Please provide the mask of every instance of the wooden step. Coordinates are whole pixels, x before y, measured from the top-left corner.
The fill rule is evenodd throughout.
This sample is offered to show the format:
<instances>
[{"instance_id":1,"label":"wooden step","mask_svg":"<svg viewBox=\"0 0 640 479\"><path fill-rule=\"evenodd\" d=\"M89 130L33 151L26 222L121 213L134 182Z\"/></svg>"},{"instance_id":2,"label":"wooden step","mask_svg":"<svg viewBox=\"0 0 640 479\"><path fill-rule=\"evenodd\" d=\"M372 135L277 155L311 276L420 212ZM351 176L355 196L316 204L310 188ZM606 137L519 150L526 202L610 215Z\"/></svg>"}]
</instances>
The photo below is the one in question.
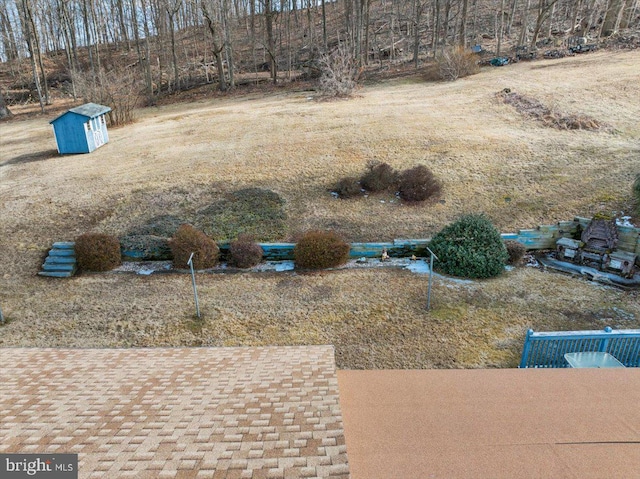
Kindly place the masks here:
<instances>
[{"instance_id":1,"label":"wooden step","mask_svg":"<svg viewBox=\"0 0 640 479\"><path fill-rule=\"evenodd\" d=\"M54 242L52 248L55 249L73 249L76 243L72 242Z\"/></svg>"},{"instance_id":2,"label":"wooden step","mask_svg":"<svg viewBox=\"0 0 640 479\"><path fill-rule=\"evenodd\" d=\"M67 264L63 264L47 263L45 262L42 266L42 270L51 272L52 271L67 271L74 272L76 268L76 267L75 263Z\"/></svg>"},{"instance_id":3,"label":"wooden step","mask_svg":"<svg viewBox=\"0 0 640 479\"><path fill-rule=\"evenodd\" d=\"M45 259L45 263L58 264L75 264L76 260L75 256L49 256Z\"/></svg>"},{"instance_id":4,"label":"wooden step","mask_svg":"<svg viewBox=\"0 0 640 479\"><path fill-rule=\"evenodd\" d=\"M73 272L67 271L63 272L55 271L42 271L37 273L39 274L37 275L48 277L63 278L67 278L73 276Z\"/></svg>"},{"instance_id":5,"label":"wooden step","mask_svg":"<svg viewBox=\"0 0 640 479\"><path fill-rule=\"evenodd\" d=\"M71 256L75 257L75 251L72 249L55 249L55 248L51 250L50 249L49 256Z\"/></svg>"}]
</instances>

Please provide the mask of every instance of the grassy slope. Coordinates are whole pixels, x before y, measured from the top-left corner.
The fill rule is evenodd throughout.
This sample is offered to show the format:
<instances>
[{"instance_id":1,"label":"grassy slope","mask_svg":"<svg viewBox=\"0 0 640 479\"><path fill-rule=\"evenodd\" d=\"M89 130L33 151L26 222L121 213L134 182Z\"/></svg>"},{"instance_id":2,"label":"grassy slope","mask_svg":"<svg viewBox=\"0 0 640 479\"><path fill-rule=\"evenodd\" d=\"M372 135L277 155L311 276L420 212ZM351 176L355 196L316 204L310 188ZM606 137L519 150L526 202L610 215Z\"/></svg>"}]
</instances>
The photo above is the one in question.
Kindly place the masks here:
<instances>
[{"instance_id":1,"label":"grassy slope","mask_svg":"<svg viewBox=\"0 0 640 479\"><path fill-rule=\"evenodd\" d=\"M422 310L426 289L425 278L394 271L351 271L314 275L251 275L202 277L201 298L207 321L203 327L191 323L189 281L183 276L135 277L116 275L84 275L69 281L49 281L34 277L44 253L52 241L70 239L91 229L119 234L159 213L190 214L237 187L260 186L278 191L287 202L289 236L309 227L333 227L354 241L428 236L463 212L486 211L503 231L604 211L626 209L634 173L640 169L640 86L637 81L640 52L606 53L485 70L481 74L453 83L424 83L413 79L365 87L353 101L318 103L299 93L175 105L141 111L139 123L112 131L110 144L90 155L57 158L49 125L42 119L5 123L0 126L0 305L12 322L1 329L0 345L105 346L207 344L335 343L341 367L405 367L514 365L525 328L640 327L639 294L623 293L564 277L520 269L497 280L466 285L444 282L436 284L434 312ZM332 199L326 191L340 176L360 174L369 159L385 160L400 169L424 162L445 182L445 202L425 207L406 207L385 196L344 202ZM495 100L494 94L506 86L563 110L590 115L615 127L617 134L557 131L543 128Z\"/></svg>"}]
</instances>

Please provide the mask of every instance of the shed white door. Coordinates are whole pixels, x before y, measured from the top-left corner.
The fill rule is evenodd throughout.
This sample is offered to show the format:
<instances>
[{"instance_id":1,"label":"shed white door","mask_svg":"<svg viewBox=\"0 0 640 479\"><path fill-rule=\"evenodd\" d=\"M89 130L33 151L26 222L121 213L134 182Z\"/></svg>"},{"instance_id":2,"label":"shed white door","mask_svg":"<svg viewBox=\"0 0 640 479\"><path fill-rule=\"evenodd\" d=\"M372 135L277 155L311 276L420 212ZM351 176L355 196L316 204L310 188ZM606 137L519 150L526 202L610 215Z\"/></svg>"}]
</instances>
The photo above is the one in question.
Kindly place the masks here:
<instances>
[{"instance_id":1,"label":"shed white door","mask_svg":"<svg viewBox=\"0 0 640 479\"><path fill-rule=\"evenodd\" d=\"M93 134L94 138L94 142L96 149L104 144L104 138L103 134L101 130L94 130Z\"/></svg>"}]
</instances>

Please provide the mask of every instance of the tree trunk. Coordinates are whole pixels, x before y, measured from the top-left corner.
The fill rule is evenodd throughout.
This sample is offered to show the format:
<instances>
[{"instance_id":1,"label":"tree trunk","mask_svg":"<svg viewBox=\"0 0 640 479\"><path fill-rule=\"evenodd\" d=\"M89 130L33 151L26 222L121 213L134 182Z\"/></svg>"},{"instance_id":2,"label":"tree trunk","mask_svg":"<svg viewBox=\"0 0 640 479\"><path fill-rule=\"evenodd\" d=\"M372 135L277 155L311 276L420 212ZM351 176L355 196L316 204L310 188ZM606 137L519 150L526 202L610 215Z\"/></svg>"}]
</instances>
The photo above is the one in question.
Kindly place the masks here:
<instances>
[{"instance_id":1,"label":"tree trunk","mask_svg":"<svg viewBox=\"0 0 640 479\"><path fill-rule=\"evenodd\" d=\"M171 0L168 0L165 6L169 22L170 37L171 45L172 63L174 74L174 90L180 90L180 83L178 62L177 58L175 40L175 31L176 27L175 22L175 18L180 8L182 0L175 0L175 3L171 4Z\"/></svg>"},{"instance_id":2,"label":"tree trunk","mask_svg":"<svg viewBox=\"0 0 640 479\"><path fill-rule=\"evenodd\" d=\"M200 5L202 12L207 24L207 26L212 37L212 42L213 48L212 52L216 61L219 83L219 91L227 91L227 86L222 57L222 52L225 45L218 45L217 40L217 31L215 22L206 4L205 0L202 0Z\"/></svg>"},{"instance_id":3,"label":"tree trunk","mask_svg":"<svg viewBox=\"0 0 640 479\"><path fill-rule=\"evenodd\" d=\"M530 7L530 0L526 0L525 9L524 7L523 14L522 27L520 36L518 46L524 46L526 42L527 38L528 28L528 15Z\"/></svg>"},{"instance_id":4,"label":"tree trunk","mask_svg":"<svg viewBox=\"0 0 640 479\"><path fill-rule=\"evenodd\" d=\"M512 4L512 8L511 8L509 20L506 29L506 33L508 36L511 35L511 32L517 8L518 2L518 0L513 0Z\"/></svg>"},{"instance_id":5,"label":"tree trunk","mask_svg":"<svg viewBox=\"0 0 640 479\"><path fill-rule=\"evenodd\" d=\"M233 52L230 29L228 19L228 0L223 0L223 10L221 15L225 39L225 50L227 61L227 66L229 78L229 85L231 89L235 88L234 67L234 59Z\"/></svg>"},{"instance_id":6,"label":"tree trunk","mask_svg":"<svg viewBox=\"0 0 640 479\"><path fill-rule=\"evenodd\" d=\"M414 0L414 10L415 14L414 21L414 34L413 57L413 61L415 69L417 70L419 65L419 57L420 35L420 24L423 11L426 6L426 2L421 4L420 0Z\"/></svg>"},{"instance_id":7,"label":"tree trunk","mask_svg":"<svg viewBox=\"0 0 640 479\"><path fill-rule=\"evenodd\" d=\"M322 16L323 38L323 47L326 52L327 46L327 28L326 15L325 0L321 0ZM295 6L295 0L294 2L294 8Z\"/></svg>"},{"instance_id":8,"label":"tree trunk","mask_svg":"<svg viewBox=\"0 0 640 479\"><path fill-rule=\"evenodd\" d=\"M611 0L603 22L602 33L603 36L610 36L616 33L623 13L626 5L626 0Z\"/></svg>"},{"instance_id":9,"label":"tree trunk","mask_svg":"<svg viewBox=\"0 0 640 479\"><path fill-rule=\"evenodd\" d=\"M22 0L21 7L22 7L23 23L24 33L28 48L32 70L32 74L40 105L41 111L43 113L45 112L42 91L39 76L37 69L34 51L33 38L31 30L32 22L29 21L29 9L28 0Z\"/></svg>"},{"instance_id":10,"label":"tree trunk","mask_svg":"<svg viewBox=\"0 0 640 479\"><path fill-rule=\"evenodd\" d=\"M0 90L0 120L11 117L13 113L7 108L3 93Z\"/></svg>"},{"instance_id":11,"label":"tree trunk","mask_svg":"<svg viewBox=\"0 0 640 479\"><path fill-rule=\"evenodd\" d=\"M500 16L499 23L499 29L497 43L496 52L496 56L500 56L501 50L502 39L504 31L504 12L505 0L501 0L500 11L499 9L498 15Z\"/></svg>"},{"instance_id":12,"label":"tree trunk","mask_svg":"<svg viewBox=\"0 0 640 479\"><path fill-rule=\"evenodd\" d=\"M269 56L270 73L273 84L277 84L277 76L278 68L275 47L275 39L273 29L273 22L275 14L272 9L272 0L265 0L265 14L264 12L266 26L267 42L267 52Z\"/></svg>"},{"instance_id":13,"label":"tree trunk","mask_svg":"<svg viewBox=\"0 0 640 479\"><path fill-rule=\"evenodd\" d=\"M548 4L545 0L539 0L538 10L538 14L530 46L531 51L535 49L539 33L544 23L548 17L554 5L556 4L557 0L550 0Z\"/></svg>"},{"instance_id":14,"label":"tree trunk","mask_svg":"<svg viewBox=\"0 0 640 479\"><path fill-rule=\"evenodd\" d=\"M463 0L462 9L461 20L459 32L459 44L461 48L466 48L467 44L466 33L466 29L468 13L468 0Z\"/></svg>"},{"instance_id":15,"label":"tree trunk","mask_svg":"<svg viewBox=\"0 0 640 479\"><path fill-rule=\"evenodd\" d=\"M3 40L3 46L6 57L9 62L18 58L18 51L15 36L12 25L5 10L0 8L0 33Z\"/></svg>"}]
</instances>

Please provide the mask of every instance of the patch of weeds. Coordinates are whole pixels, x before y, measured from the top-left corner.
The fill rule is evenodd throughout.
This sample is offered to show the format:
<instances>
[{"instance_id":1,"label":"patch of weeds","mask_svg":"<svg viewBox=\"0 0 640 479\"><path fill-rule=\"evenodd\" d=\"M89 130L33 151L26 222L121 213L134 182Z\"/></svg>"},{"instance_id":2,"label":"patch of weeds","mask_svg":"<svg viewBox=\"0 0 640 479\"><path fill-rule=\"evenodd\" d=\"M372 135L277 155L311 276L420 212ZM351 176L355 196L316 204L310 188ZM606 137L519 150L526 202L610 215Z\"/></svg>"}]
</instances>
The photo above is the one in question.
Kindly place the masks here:
<instances>
[{"instance_id":1,"label":"patch of weeds","mask_svg":"<svg viewBox=\"0 0 640 479\"><path fill-rule=\"evenodd\" d=\"M187 221L184 220L176 216L170 215L161 215L152 218L146 223L130 230L127 236L153 236L167 238L172 237L176 232L179 226Z\"/></svg>"},{"instance_id":2,"label":"patch of weeds","mask_svg":"<svg viewBox=\"0 0 640 479\"><path fill-rule=\"evenodd\" d=\"M199 227L206 233L217 240L229 240L234 239L243 234L250 235L260 241L271 241L283 238L286 233L285 221L287 217L284 208L285 201L276 193L270 190L255 188L249 188L235 191L199 211L196 218L195 225Z\"/></svg>"},{"instance_id":3,"label":"patch of weeds","mask_svg":"<svg viewBox=\"0 0 640 479\"><path fill-rule=\"evenodd\" d=\"M205 321L201 318L199 318L194 314L187 320L186 320L184 324L186 329L196 336L202 334L203 329L205 325Z\"/></svg>"}]
</instances>

